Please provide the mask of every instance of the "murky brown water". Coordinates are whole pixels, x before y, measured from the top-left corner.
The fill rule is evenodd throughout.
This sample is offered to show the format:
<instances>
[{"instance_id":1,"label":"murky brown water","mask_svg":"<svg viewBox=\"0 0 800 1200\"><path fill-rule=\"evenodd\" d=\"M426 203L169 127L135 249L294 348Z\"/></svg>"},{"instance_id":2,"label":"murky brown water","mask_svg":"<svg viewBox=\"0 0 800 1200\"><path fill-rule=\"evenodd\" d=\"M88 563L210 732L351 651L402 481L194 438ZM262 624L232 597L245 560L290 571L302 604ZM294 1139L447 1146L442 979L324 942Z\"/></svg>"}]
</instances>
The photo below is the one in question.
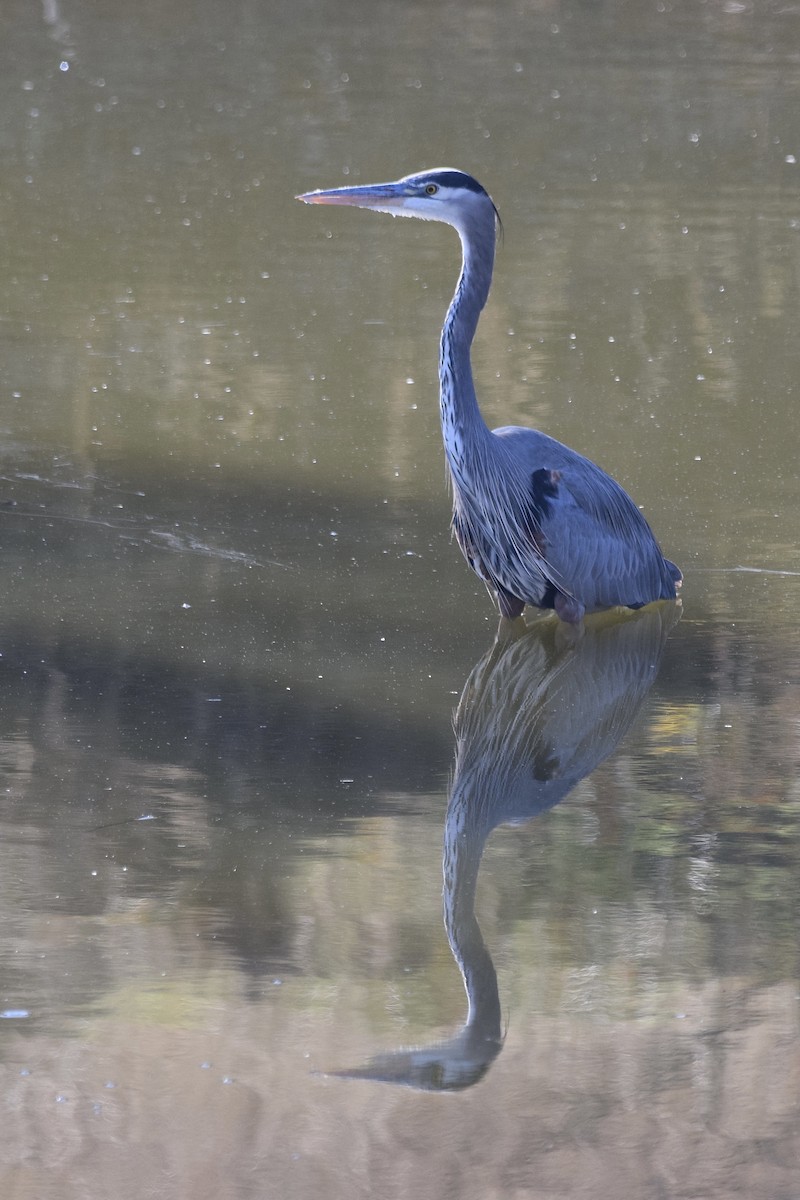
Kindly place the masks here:
<instances>
[{"instance_id":1,"label":"murky brown water","mask_svg":"<svg viewBox=\"0 0 800 1200\"><path fill-rule=\"evenodd\" d=\"M800 11L791 6L709 3L457 5L339 4L15 3L0 14L0 427L0 833L0 1193L5 1197L437 1197L796 1197L800 1191L800 790L798 375ZM686 577L682 607L594 621L578 646L562 643L551 622L498 644L489 602L451 545L435 399L437 331L457 273L457 240L440 227L296 205L299 190L393 177L442 162L472 171L493 191L506 232L474 358L489 423L535 423L604 464L633 492Z\"/></svg>"}]
</instances>

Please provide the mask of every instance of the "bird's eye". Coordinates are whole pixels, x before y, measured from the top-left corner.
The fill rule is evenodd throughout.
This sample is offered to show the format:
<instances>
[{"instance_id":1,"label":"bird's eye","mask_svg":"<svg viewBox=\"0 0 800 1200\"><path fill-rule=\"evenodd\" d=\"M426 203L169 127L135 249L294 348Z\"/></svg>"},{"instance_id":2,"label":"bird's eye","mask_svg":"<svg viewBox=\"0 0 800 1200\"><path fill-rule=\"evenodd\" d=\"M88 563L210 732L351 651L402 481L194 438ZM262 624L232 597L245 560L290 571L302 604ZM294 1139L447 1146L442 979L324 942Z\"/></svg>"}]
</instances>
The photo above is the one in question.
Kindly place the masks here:
<instances>
[{"instance_id":1,"label":"bird's eye","mask_svg":"<svg viewBox=\"0 0 800 1200\"><path fill-rule=\"evenodd\" d=\"M436 195L439 189L437 185L433 183L429 183L425 188L425 193L429 196Z\"/></svg>"}]
</instances>

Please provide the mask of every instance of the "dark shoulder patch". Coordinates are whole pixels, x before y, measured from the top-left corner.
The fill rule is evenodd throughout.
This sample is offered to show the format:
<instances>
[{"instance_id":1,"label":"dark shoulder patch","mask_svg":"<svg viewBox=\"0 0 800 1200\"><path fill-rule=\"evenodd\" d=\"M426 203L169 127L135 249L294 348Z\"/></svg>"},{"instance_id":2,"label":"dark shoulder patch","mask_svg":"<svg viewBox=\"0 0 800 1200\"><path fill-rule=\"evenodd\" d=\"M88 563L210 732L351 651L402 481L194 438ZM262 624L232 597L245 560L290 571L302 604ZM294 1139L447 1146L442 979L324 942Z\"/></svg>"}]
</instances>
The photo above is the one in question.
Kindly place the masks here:
<instances>
[{"instance_id":1,"label":"dark shoulder patch","mask_svg":"<svg viewBox=\"0 0 800 1200\"><path fill-rule=\"evenodd\" d=\"M540 468L532 473L531 480L531 501L536 520L539 525L552 514L552 502L558 494L559 472L544 468Z\"/></svg>"}]
</instances>

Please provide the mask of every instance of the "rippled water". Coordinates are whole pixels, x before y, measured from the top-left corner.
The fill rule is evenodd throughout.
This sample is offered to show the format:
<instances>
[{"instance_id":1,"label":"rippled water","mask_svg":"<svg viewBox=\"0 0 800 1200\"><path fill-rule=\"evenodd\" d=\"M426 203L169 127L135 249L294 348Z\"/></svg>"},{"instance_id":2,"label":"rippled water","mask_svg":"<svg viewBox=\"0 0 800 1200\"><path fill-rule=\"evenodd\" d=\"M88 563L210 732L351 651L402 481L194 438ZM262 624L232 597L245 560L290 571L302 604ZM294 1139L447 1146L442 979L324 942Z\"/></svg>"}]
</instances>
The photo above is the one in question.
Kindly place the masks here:
<instances>
[{"instance_id":1,"label":"rippled water","mask_svg":"<svg viewBox=\"0 0 800 1200\"><path fill-rule=\"evenodd\" d=\"M4 581L0 623L0 1192L7 1197L535 1197L614 1196L792 1198L799 1194L800 637L798 633L798 223L800 15L793 7L722 3L447 5L106 4L11 3L1 16L0 537ZM686 576L682 605L591 621L577 642L548 620L499 632L487 599L451 544L435 395L437 334L458 266L451 231L349 211L304 210L292 197L313 187L383 179L444 162L472 171L493 191L506 231L473 357L489 424L534 423L601 462L631 490Z\"/></svg>"}]
</instances>

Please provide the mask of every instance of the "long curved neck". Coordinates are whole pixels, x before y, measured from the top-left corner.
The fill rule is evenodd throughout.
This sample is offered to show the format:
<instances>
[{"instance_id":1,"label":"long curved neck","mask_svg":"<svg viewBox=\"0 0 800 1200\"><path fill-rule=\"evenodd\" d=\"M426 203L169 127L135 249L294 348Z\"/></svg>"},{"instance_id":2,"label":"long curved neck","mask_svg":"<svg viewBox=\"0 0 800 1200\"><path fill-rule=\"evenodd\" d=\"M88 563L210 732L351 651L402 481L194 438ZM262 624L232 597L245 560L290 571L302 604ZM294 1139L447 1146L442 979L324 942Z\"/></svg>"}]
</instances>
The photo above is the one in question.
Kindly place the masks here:
<instances>
[{"instance_id":1,"label":"long curved neck","mask_svg":"<svg viewBox=\"0 0 800 1200\"><path fill-rule=\"evenodd\" d=\"M492 277L495 243L495 233L493 226L477 232L459 230L463 253L461 274L442 329L440 352L440 413L443 439L449 467L457 482L468 468L469 450L489 433L480 411L474 386L470 357L470 349L476 330L479 317L488 297Z\"/></svg>"}]
</instances>

